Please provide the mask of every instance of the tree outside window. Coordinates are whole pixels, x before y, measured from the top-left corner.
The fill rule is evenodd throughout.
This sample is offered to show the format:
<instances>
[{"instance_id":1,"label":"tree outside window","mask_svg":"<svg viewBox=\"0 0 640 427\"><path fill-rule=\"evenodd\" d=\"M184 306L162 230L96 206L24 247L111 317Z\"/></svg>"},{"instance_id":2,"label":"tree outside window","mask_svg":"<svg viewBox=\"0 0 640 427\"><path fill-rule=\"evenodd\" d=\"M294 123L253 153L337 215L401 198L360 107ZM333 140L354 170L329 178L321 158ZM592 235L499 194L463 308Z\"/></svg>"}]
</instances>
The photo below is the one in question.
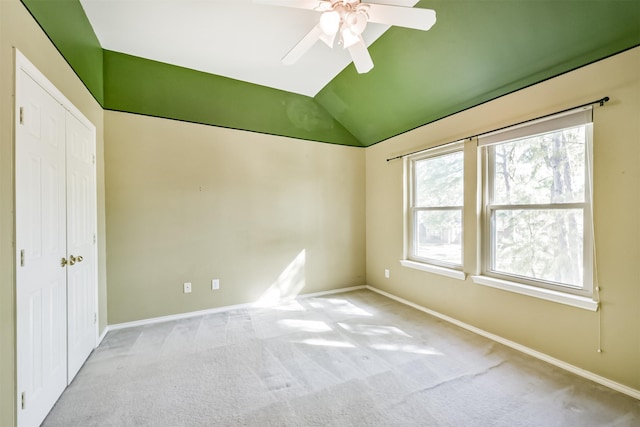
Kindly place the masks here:
<instances>
[{"instance_id":1,"label":"tree outside window","mask_svg":"<svg viewBox=\"0 0 640 427\"><path fill-rule=\"evenodd\" d=\"M547 287L572 288L579 291L588 290L589 286L586 282L585 269L588 265L590 245L585 245L590 235L590 195L588 167L589 142L591 126L581 125L499 143L488 147L488 169L485 212L486 217L485 232L489 253L485 263L486 272L518 279L530 280L532 284L541 284Z\"/></svg>"},{"instance_id":2,"label":"tree outside window","mask_svg":"<svg viewBox=\"0 0 640 427\"><path fill-rule=\"evenodd\" d=\"M410 258L414 260L460 269L462 265L462 241L463 185L464 171L462 145L457 144L444 151L440 150L417 157L411 159L412 190L410 212L411 235Z\"/></svg>"}]
</instances>

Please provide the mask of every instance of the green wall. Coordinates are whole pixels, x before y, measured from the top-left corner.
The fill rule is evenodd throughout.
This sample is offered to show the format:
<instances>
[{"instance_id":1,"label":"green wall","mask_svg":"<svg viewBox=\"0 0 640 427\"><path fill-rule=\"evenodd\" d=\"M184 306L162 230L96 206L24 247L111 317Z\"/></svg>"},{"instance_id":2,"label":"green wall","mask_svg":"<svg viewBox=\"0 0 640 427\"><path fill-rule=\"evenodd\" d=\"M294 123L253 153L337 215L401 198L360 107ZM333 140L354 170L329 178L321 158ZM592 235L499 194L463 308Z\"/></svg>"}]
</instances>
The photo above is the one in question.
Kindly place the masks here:
<instances>
[{"instance_id":1,"label":"green wall","mask_svg":"<svg viewBox=\"0 0 640 427\"><path fill-rule=\"evenodd\" d=\"M121 111L217 126L349 146L362 146L359 141L312 98L266 87L102 49L79 1L75 0L21 0L99 103L107 110Z\"/></svg>"},{"instance_id":2,"label":"green wall","mask_svg":"<svg viewBox=\"0 0 640 427\"><path fill-rule=\"evenodd\" d=\"M230 128L352 146L360 146L359 142L321 106L312 98L266 87L141 58L116 52L104 50L105 109L121 111Z\"/></svg>"},{"instance_id":3,"label":"green wall","mask_svg":"<svg viewBox=\"0 0 640 427\"><path fill-rule=\"evenodd\" d=\"M369 48L376 67L367 75L358 75L351 65L320 91L315 98L367 147L396 135L553 77L640 44L640 1L580 1L482 0L466 1L432 0L420 2L417 6L437 10L437 22L430 31L424 32L393 27Z\"/></svg>"},{"instance_id":4,"label":"green wall","mask_svg":"<svg viewBox=\"0 0 640 427\"><path fill-rule=\"evenodd\" d=\"M357 74L351 63L313 98L109 51L103 51L78 0L22 0L29 10L101 105L108 109L350 146L369 146L402 133L634 47L640 45L640 1L616 0L524 0L422 1L416 6L437 10L437 24L428 32L393 27L369 48L376 67L366 75Z\"/></svg>"},{"instance_id":5,"label":"green wall","mask_svg":"<svg viewBox=\"0 0 640 427\"><path fill-rule=\"evenodd\" d=\"M97 101L102 105L104 100L103 67L103 55L101 46L87 18L79 0L20 0L49 37L59 51L80 78Z\"/></svg>"}]
</instances>

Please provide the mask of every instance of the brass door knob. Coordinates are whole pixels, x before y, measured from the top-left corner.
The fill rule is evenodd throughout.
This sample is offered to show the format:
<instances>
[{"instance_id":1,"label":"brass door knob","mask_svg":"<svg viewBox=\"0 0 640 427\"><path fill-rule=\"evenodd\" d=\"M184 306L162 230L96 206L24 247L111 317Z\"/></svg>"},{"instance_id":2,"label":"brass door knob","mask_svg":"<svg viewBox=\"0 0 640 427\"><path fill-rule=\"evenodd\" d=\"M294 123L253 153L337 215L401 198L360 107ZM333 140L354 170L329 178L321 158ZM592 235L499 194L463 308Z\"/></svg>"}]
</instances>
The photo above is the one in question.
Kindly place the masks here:
<instances>
[{"instance_id":1,"label":"brass door knob","mask_svg":"<svg viewBox=\"0 0 640 427\"><path fill-rule=\"evenodd\" d=\"M77 258L75 256L71 255L70 254L68 264L71 265L75 265L75 264L77 260Z\"/></svg>"},{"instance_id":2,"label":"brass door knob","mask_svg":"<svg viewBox=\"0 0 640 427\"><path fill-rule=\"evenodd\" d=\"M67 265L68 261L63 257L61 259L60 265L61 263L61 267L65 267Z\"/></svg>"},{"instance_id":3,"label":"brass door knob","mask_svg":"<svg viewBox=\"0 0 640 427\"><path fill-rule=\"evenodd\" d=\"M77 257L77 262L82 262L83 260L83 255L82 257L81 255Z\"/></svg>"}]
</instances>

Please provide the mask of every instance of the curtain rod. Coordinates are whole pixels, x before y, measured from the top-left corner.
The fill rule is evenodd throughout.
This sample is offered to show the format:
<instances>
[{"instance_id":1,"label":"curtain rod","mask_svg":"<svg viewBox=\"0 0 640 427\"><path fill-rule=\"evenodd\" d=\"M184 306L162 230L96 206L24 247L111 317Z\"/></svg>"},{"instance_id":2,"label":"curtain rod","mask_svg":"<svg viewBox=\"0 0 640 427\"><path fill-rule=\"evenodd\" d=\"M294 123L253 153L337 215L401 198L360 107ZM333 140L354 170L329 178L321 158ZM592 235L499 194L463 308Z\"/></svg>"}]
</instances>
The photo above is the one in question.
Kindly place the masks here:
<instances>
[{"instance_id":1,"label":"curtain rod","mask_svg":"<svg viewBox=\"0 0 640 427\"><path fill-rule=\"evenodd\" d=\"M429 150L449 144L465 140L470 140L486 134L500 131L511 127L520 125L552 116L570 111L576 109L589 106L596 104L603 105L611 99L607 96L603 97L603 98L559 111L541 116L498 128L478 134L462 138L456 139L456 140L440 144L430 147L418 150L386 159L387 162Z\"/></svg>"}]
</instances>

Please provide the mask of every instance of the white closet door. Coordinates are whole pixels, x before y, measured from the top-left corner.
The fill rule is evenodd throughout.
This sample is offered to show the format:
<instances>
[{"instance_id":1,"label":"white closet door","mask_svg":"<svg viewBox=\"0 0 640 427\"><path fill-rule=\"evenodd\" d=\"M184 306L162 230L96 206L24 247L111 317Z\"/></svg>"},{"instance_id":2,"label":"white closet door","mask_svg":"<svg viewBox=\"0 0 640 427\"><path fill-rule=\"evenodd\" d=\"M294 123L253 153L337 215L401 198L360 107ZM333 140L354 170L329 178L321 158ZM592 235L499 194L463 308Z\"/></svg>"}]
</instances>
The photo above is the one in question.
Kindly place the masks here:
<instances>
[{"instance_id":1,"label":"white closet door","mask_svg":"<svg viewBox=\"0 0 640 427\"><path fill-rule=\"evenodd\" d=\"M67 113L66 127L67 134L67 250L69 262L68 271L68 377L69 384L95 346L97 335L96 314L96 287L97 279L95 239L96 225L95 141L93 133L75 117L71 113Z\"/></svg>"},{"instance_id":2,"label":"white closet door","mask_svg":"<svg viewBox=\"0 0 640 427\"><path fill-rule=\"evenodd\" d=\"M67 317L66 269L60 262L66 255L65 157L65 109L21 69L17 76L17 97L20 101L22 121L16 124L16 242L17 258L16 275L17 345L18 425L23 426L35 426L39 425L67 385Z\"/></svg>"}]
</instances>

